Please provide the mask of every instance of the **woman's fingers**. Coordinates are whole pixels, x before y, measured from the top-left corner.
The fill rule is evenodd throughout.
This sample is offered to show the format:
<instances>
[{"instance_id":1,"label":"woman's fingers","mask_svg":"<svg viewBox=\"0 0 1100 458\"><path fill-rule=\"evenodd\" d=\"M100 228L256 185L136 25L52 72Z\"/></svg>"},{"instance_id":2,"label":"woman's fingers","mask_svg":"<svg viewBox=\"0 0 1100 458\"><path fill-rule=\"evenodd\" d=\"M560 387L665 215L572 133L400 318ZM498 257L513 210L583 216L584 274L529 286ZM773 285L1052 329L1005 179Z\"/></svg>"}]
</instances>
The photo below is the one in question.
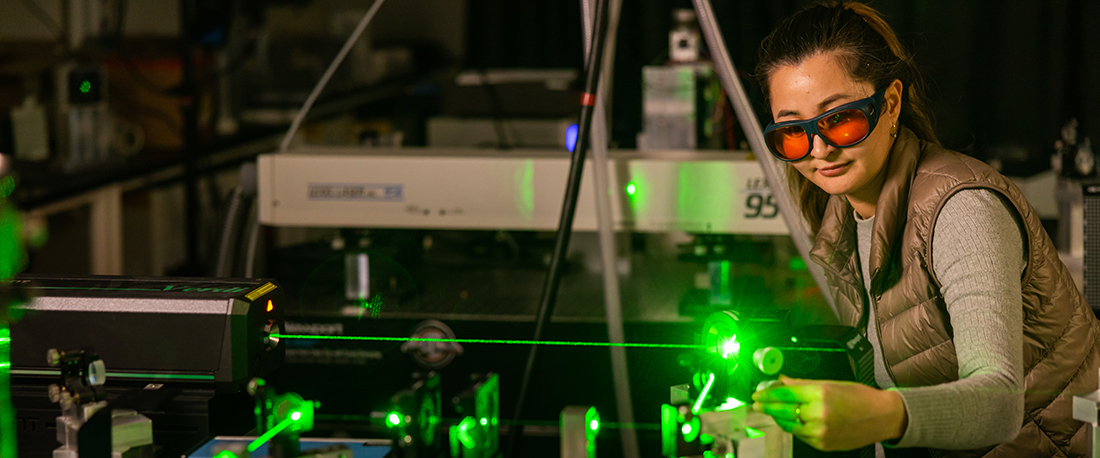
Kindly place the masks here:
<instances>
[{"instance_id":1,"label":"woman's fingers","mask_svg":"<svg viewBox=\"0 0 1100 458\"><path fill-rule=\"evenodd\" d=\"M802 415L802 405L798 403L791 403L773 402L761 403L754 403L753 408L772 417L777 421L783 421L799 423L804 423L804 419Z\"/></svg>"}]
</instances>

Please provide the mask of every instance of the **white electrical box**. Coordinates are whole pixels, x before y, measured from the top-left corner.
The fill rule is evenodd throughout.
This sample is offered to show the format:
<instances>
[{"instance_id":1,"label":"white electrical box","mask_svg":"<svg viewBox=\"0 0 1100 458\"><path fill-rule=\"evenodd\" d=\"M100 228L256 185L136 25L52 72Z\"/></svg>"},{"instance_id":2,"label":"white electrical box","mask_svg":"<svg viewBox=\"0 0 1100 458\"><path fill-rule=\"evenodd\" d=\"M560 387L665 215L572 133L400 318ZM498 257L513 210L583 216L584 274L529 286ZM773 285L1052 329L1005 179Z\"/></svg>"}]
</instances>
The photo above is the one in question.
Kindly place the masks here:
<instances>
[{"instance_id":1,"label":"white electrical box","mask_svg":"<svg viewBox=\"0 0 1100 458\"><path fill-rule=\"evenodd\" d=\"M273 226L517 230L554 231L558 227L570 161L568 152L549 150L498 150L441 148L369 149L356 147L308 147L286 153L259 156L259 222ZM703 233L788 234L760 166L745 153L678 151L612 151L611 178L613 220L617 230L648 232L682 231ZM586 166L573 229L580 231L597 231L591 159Z\"/></svg>"}]
</instances>

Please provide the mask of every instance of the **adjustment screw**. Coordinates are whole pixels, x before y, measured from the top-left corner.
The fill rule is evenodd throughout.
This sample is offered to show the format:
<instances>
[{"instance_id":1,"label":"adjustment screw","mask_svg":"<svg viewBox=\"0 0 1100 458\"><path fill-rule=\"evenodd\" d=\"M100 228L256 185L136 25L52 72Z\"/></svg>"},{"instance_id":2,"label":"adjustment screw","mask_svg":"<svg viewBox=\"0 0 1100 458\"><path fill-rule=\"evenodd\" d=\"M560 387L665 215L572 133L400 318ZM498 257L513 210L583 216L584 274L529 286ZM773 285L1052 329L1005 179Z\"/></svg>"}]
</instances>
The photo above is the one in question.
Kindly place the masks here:
<instances>
[{"instance_id":1,"label":"adjustment screw","mask_svg":"<svg viewBox=\"0 0 1100 458\"><path fill-rule=\"evenodd\" d=\"M57 367L60 365L60 361L62 353L56 349L49 349L47 352L47 364L51 367Z\"/></svg>"},{"instance_id":2,"label":"adjustment screw","mask_svg":"<svg viewBox=\"0 0 1100 458\"><path fill-rule=\"evenodd\" d=\"M61 399L61 394L62 392L60 386L56 384L51 384L48 388L48 395L51 403L58 403Z\"/></svg>"}]
</instances>

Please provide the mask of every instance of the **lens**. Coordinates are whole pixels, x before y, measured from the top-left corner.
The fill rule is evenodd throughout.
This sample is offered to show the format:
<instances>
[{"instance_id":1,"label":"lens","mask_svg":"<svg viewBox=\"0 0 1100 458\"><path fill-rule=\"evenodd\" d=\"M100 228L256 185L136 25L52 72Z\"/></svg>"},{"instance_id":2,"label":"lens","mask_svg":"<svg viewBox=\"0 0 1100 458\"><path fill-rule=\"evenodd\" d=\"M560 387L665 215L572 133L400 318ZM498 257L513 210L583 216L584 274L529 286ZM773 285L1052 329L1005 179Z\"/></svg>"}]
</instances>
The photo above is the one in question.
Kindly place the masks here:
<instances>
[{"instance_id":1,"label":"lens","mask_svg":"<svg viewBox=\"0 0 1100 458\"><path fill-rule=\"evenodd\" d=\"M869 132L869 123L867 118L861 110L855 109L848 109L830 115L818 121L817 126L822 136L837 147L844 147L853 145L865 139Z\"/></svg>"},{"instance_id":2,"label":"lens","mask_svg":"<svg viewBox=\"0 0 1100 458\"><path fill-rule=\"evenodd\" d=\"M807 133L802 127L796 126L788 126L769 131L767 140L772 149L781 159L792 160L799 159L803 157L809 152L810 148Z\"/></svg>"}]
</instances>

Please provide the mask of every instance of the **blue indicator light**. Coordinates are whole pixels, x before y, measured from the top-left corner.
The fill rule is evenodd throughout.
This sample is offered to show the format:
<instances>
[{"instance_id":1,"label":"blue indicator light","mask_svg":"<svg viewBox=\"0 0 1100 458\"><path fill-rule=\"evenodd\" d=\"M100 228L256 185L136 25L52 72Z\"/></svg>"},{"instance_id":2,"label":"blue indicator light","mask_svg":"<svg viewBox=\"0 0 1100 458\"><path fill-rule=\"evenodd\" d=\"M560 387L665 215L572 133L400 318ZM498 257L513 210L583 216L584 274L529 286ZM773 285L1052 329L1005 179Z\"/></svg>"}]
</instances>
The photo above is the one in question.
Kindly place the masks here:
<instances>
[{"instance_id":1,"label":"blue indicator light","mask_svg":"<svg viewBox=\"0 0 1100 458\"><path fill-rule=\"evenodd\" d=\"M566 132L566 146L569 152L573 152L575 148L579 131L579 127L577 124L573 124L568 126Z\"/></svg>"}]
</instances>

